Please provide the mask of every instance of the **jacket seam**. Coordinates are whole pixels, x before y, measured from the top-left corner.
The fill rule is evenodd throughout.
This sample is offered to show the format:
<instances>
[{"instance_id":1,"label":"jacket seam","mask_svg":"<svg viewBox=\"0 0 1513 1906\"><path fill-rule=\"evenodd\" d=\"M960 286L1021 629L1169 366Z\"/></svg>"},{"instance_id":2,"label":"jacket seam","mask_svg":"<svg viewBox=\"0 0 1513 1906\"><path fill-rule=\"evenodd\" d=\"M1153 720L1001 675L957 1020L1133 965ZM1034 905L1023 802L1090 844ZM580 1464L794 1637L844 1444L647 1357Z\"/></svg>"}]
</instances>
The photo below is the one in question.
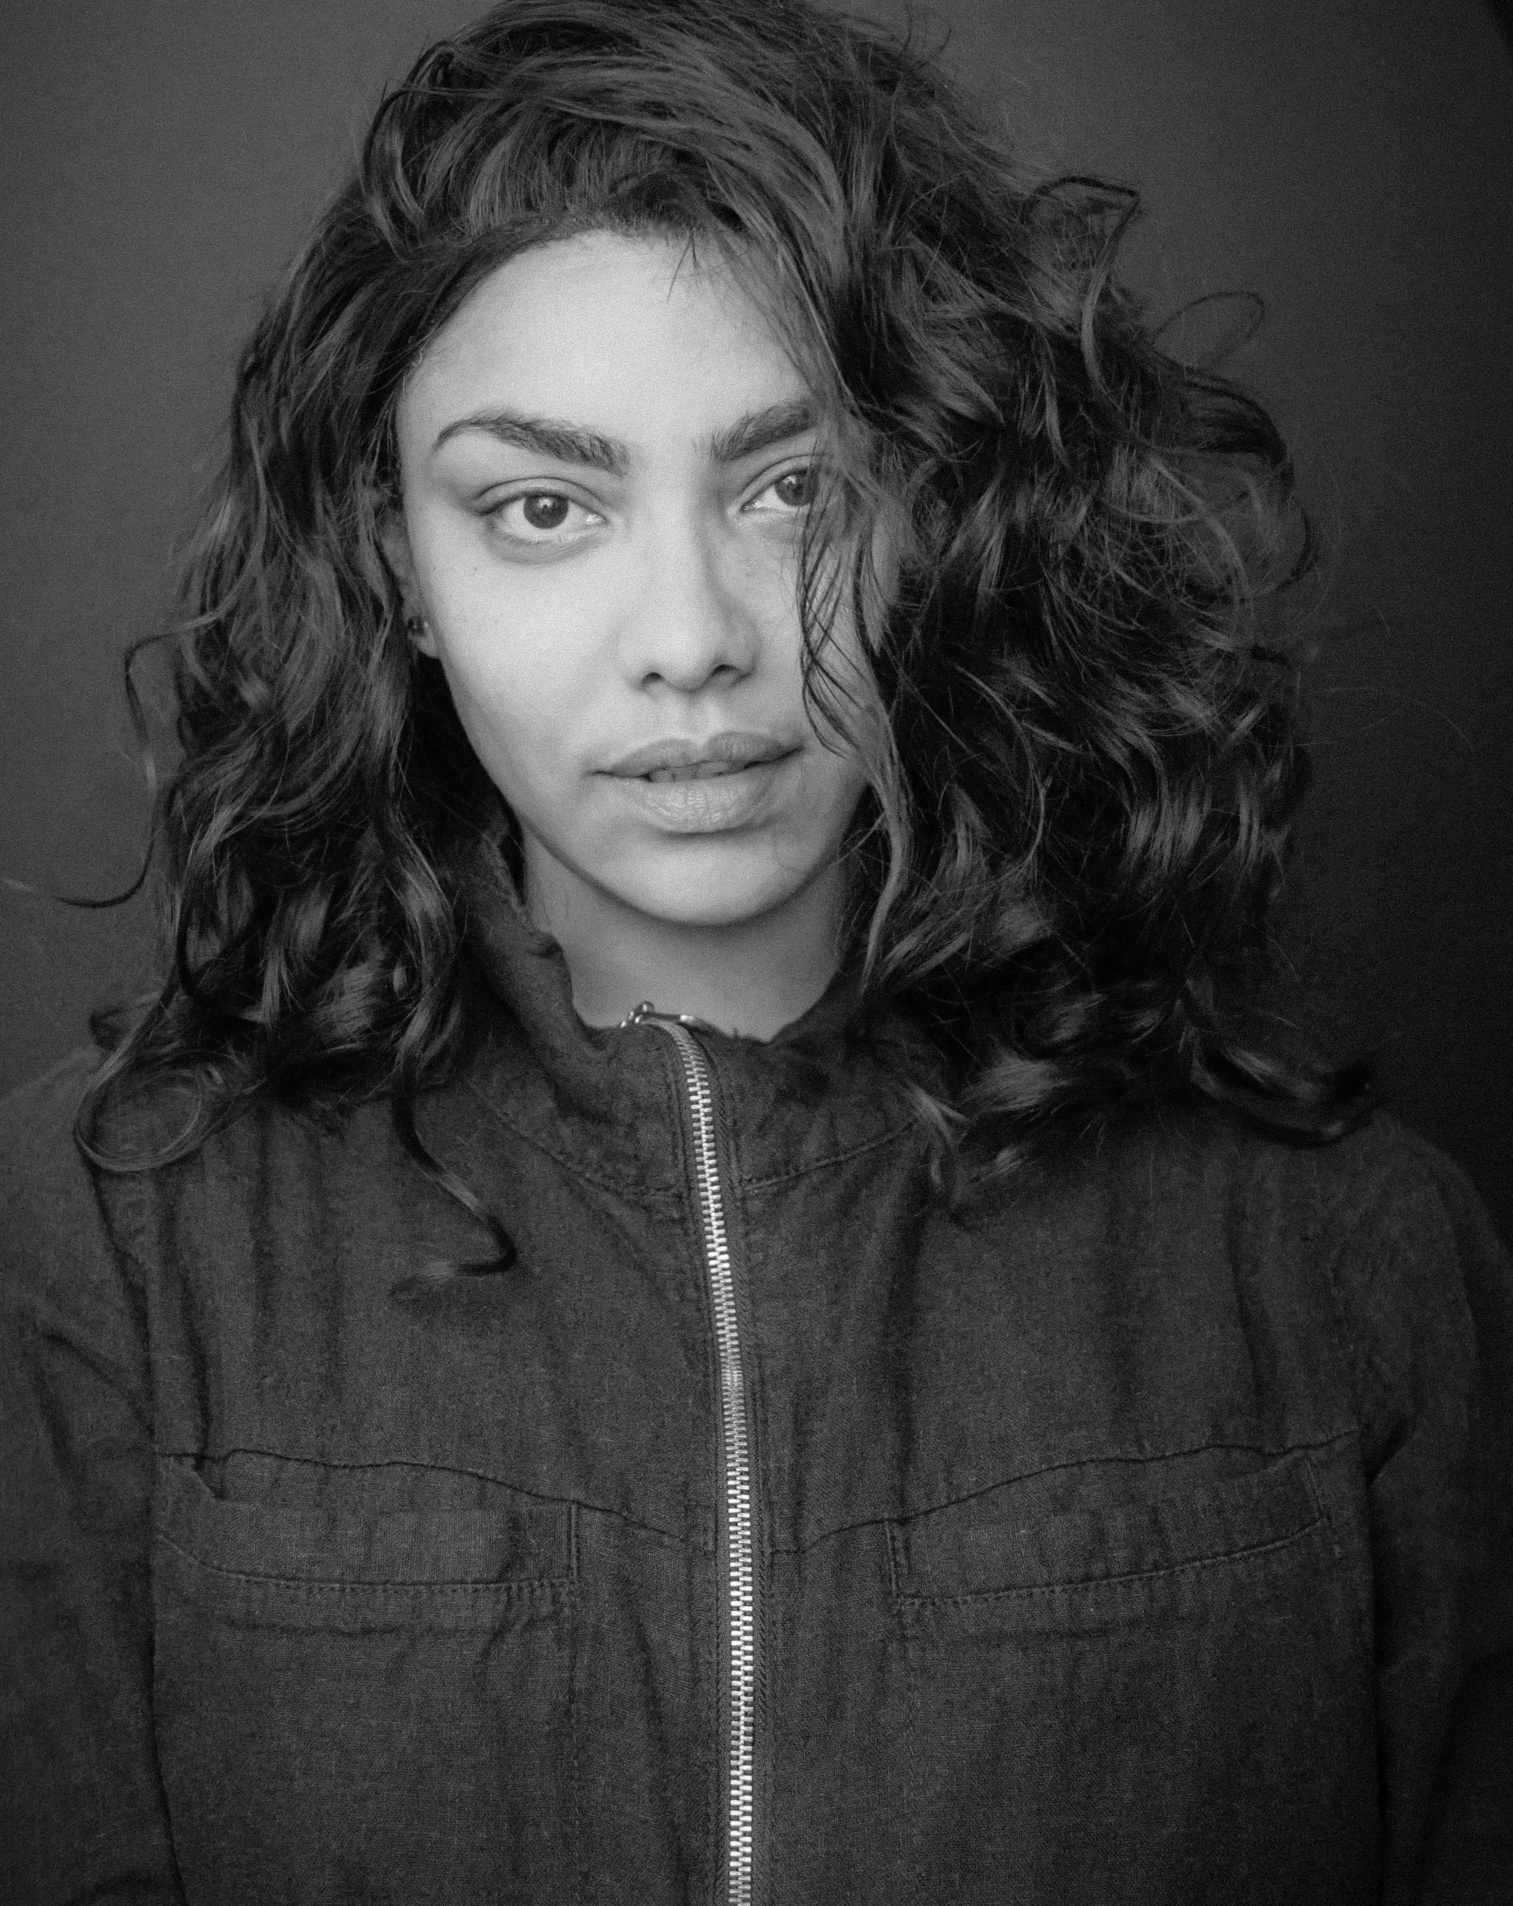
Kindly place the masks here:
<instances>
[{"instance_id":1,"label":"jacket seam","mask_svg":"<svg viewBox=\"0 0 1513 1906\"><path fill-rule=\"evenodd\" d=\"M609 1516L625 1526L654 1535L701 1554L707 1552L705 1545L695 1537L634 1517L627 1512L577 1496L559 1495L525 1488L491 1472L463 1466L427 1462L419 1459L386 1457L364 1462L344 1462L325 1458L304 1456L256 1445L238 1444L219 1451L159 1447L155 1452L161 1459L220 1462L236 1455L253 1455L340 1473L396 1468L418 1469L437 1474L462 1476L494 1484L549 1507L569 1506Z\"/></svg>"},{"instance_id":2,"label":"jacket seam","mask_svg":"<svg viewBox=\"0 0 1513 1906\"><path fill-rule=\"evenodd\" d=\"M233 1569L203 1559L159 1527L156 1537L198 1570L249 1585L272 1586L307 1594L405 1592L487 1595L508 1599L543 1588L570 1589L572 1575L506 1578L501 1580L467 1579L433 1581L396 1578L341 1579L292 1576Z\"/></svg>"},{"instance_id":3,"label":"jacket seam","mask_svg":"<svg viewBox=\"0 0 1513 1906\"><path fill-rule=\"evenodd\" d=\"M906 1121L890 1128L883 1134L784 1171L759 1178L745 1178L736 1180L741 1189L748 1192L770 1188L849 1161L886 1146L909 1134L912 1128Z\"/></svg>"},{"instance_id":4,"label":"jacket seam","mask_svg":"<svg viewBox=\"0 0 1513 1906\"><path fill-rule=\"evenodd\" d=\"M1315 1513L1311 1521L1281 1537L1156 1569L1127 1571L1118 1575L1071 1578L1059 1582L960 1592L946 1597L899 1591L896 1598L900 1604L912 1607L934 1608L1008 1602L1074 1594L1221 1568L1294 1546L1325 1524L1326 1519L1314 1495Z\"/></svg>"},{"instance_id":5,"label":"jacket seam","mask_svg":"<svg viewBox=\"0 0 1513 1906\"><path fill-rule=\"evenodd\" d=\"M586 1168L526 1130L471 1079L465 1085L493 1117L529 1148L548 1158L571 1175L615 1193L649 1204L677 1204L685 1197L685 1186L648 1186L641 1180L607 1176ZM912 1128L909 1120L902 1120L879 1135L781 1172L755 1177L740 1173L733 1175L733 1187L748 1192L770 1188L865 1155L907 1136ZM669 1088L664 1078L663 1089L665 1101ZM678 1109L674 1104L668 1111L676 1113Z\"/></svg>"},{"instance_id":6,"label":"jacket seam","mask_svg":"<svg viewBox=\"0 0 1513 1906\"><path fill-rule=\"evenodd\" d=\"M1006 1475L982 1487L936 1501L903 1514L868 1517L833 1527L794 1545L773 1544L774 1553L797 1556L834 1538L857 1530L911 1521L987 1496L1004 1487L1043 1476L1120 1462L1151 1463L1214 1450L1240 1450L1279 1459L1298 1453L1327 1449L1358 1434L1354 1426L1329 1436L1278 1446L1269 1443L1229 1440L1198 1443L1159 1450L1137 1445L1137 1453L1117 1452L1043 1465Z\"/></svg>"}]
</instances>

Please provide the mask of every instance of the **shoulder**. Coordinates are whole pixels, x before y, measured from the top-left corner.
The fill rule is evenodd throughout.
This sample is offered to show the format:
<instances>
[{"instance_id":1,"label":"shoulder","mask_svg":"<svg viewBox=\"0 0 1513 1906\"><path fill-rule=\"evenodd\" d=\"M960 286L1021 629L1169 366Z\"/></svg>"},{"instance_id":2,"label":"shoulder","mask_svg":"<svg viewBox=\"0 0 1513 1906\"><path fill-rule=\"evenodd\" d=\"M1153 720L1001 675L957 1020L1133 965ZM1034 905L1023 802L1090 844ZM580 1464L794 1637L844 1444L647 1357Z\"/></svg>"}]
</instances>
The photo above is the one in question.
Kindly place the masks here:
<instances>
[{"instance_id":1,"label":"shoulder","mask_svg":"<svg viewBox=\"0 0 1513 1906\"><path fill-rule=\"evenodd\" d=\"M1359 1385L1405 1415L1416 1412L1431 1393L1446 1407L1455 1394L1481 1391L1505 1418L1513 1399L1513 1258L1467 1175L1440 1148L1384 1115L1364 1131L1318 1153L1308 1162L1307 1185L1322 1272L1327 1276L1355 1351ZM1282 1196L1297 1173L1280 1180Z\"/></svg>"},{"instance_id":2,"label":"shoulder","mask_svg":"<svg viewBox=\"0 0 1513 1906\"><path fill-rule=\"evenodd\" d=\"M91 1165L76 1136L86 1094L105 1057L97 1048L85 1047L72 1052L45 1073L0 1099L0 1207L14 1213L100 1194L101 1173ZM165 1151L188 1122L193 1110L193 1093L171 1082L140 1088L110 1087L87 1121L83 1134L92 1148L126 1163Z\"/></svg>"},{"instance_id":3,"label":"shoulder","mask_svg":"<svg viewBox=\"0 0 1513 1906\"><path fill-rule=\"evenodd\" d=\"M1333 1143L1315 1147L1294 1148L1254 1137L1251 1148L1258 1162L1253 1180L1270 1198L1306 1197L1310 1214L1324 1236L1345 1246L1353 1239L1361 1244L1378 1231L1400 1237L1409 1234L1425 1245L1442 1244L1468 1224L1490 1226L1490 1220L1463 1170L1443 1151L1387 1113L1379 1113L1361 1129Z\"/></svg>"},{"instance_id":4,"label":"shoulder","mask_svg":"<svg viewBox=\"0 0 1513 1906\"><path fill-rule=\"evenodd\" d=\"M122 1233L113 1186L103 1184L75 1142L75 1122L84 1093L100 1062L100 1053L88 1048L71 1054L48 1072L0 1100L0 1306L8 1320L7 1329L24 1320L49 1343L89 1342L99 1358L102 1346L123 1343L135 1310L131 1254Z\"/></svg>"},{"instance_id":5,"label":"shoulder","mask_svg":"<svg viewBox=\"0 0 1513 1906\"><path fill-rule=\"evenodd\" d=\"M119 1303L131 1292L148 1308L177 1305L207 1280L223 1291L278 1264L348 1261L367 1246L423 1225L449 1241L455 1229L466 1239L458 1256L477 1255L477 1221L431 1180L405 1146L386 1097L325 1106L288 1103L261 1092L219 1107L194 1075L111 1082L95 1103L86 1098L101 1055L83 1050L0 1103L0 1281L11 1302L45 1289L68 1303L85 1303L92 1287ZM471 1182L480 1142L477 1108L455 1080L429 1087L416 1111L423 1140ZM438 1243L428 1254L449 1255Z\"/></svg>"},{"instance_id":6,"label":"shoulder","mask_svg":"<svg viewBox=\"0 0 1513 1906\"><path fill-rule=\"evenodd\" d=\"M0 1097L0 1142L8 1156L16 1141L40 1114L46 1119L61 1116L65 1107L70 1121L88 1081L100 1063L101 1053L91 1045L73 1050L45 1072Z\"/></svg>"},{"instance_id":7,"label":"shoulder","mask_svg":"<svg viewBox=\"0 0 1513 1906\"><path fill-rule=\"evenodd\" d=\"M200 1098L193 1081L177 1079L109 1086L84 1122L82 1147L75 1127L102 1055L85 1048L0 1101L0 1315L6 1335L90 1346L89 1356L123 1369L139 1354L150 1316L160 1318L184 1302L197 1279L232 1283L251 1252L279 1251L293 1263L313 1233L372 1237L378 1208L401 1204L413 1177L396 1155L385 1106L359 1106L343 1119L325 1122L268 1099L253 1100L194 1140Z\"/></svg>"},{"instance_id":8,"label":"shoulder","mask_svg":"<svg viewBox=\"0 0 1513 1906\"><path fill-rule=\"evenodd\" d=\"M6 1231L28 1211L87 1192L90 1178L74 1140L74 1122L87 1085L100 1063L100 1053L89 1047L73 1052L46 1073L0 1099L0 1211Z\"/></svg>"},{"instance_id":9,"label":"shoulder","mask_svg":"<svg viewBox=\"0 0 1513 1906\"><path fill-rule=\"evenodd\" d=\"M1460 1168L1441 1150L1383 1111L1342 1140L1313 1147L1284 1143L1217 1109L1162 1108L1112 1126L1069 1147L1036 1172L1019 1203L1051 1238L1195 1291L1222 1287L1244 1301L1308 1312L1322 1298L1366 1359L1402 1370L1412 1364L1417 1342L1465 1331L1477 1314L1506 1303L1513 1267L1486 1208Z\"/></svg>"},{"instance_id":10,"label":"shoulder","mask_svg":"<svg viewBox=\"0 0 1513 1906\"><path fill-rule=\"evenodd\" d=\"M1227 1113L1206 1109L1152 1114L1080 1149L1080 1175L1103 1181L1106 1195L1132 1217L1139 1206L1167 1227L1237 1227L1256 1241L1322 1258L1367 1259L1387 1241L1434 1257L1464 1244L1482 1248L1497 1243L1490 1216L1462 1170L1438 1147L1380 1110L1357 1131L1329 1144L1302 1145L1275 1140Z\"/></svg>"},{"instance_id":11,"label":"shoulder","mask_svg":"<svg viewBox=\"0 0 1513 1906\"><path fill-rule=\"evenodd\" d=\"M193 1116L193 1093L172 1082L142 1087L111 1086L83 1119L80 1114L104 1056L96 1048L80 1048L39 1077L0 1099L0 1275L12 1296L22 1287L53 1287L58 1293L83 1291L92 1280L102 1286L133 1280L141 1215L162 1173L150 1161L170 1150Z\"/></svg>"},{"instance_id":12,"label":"shoulder","mask_svg":"<svg viewBox=\"0 0 1513 1906\"><path fill-rule=\"evenodd\" d=\"M1395 1307L1459 1305L1470 1287L1507 1278L1510 1260L1487 1209L1462 1169L1442 1149L1383 1111L1362 1128L1331 1144L1297 1148L1232 1128L1218 1143L1233 1152L1242 1189L1237 1200L1253 1230L1305 1255L1308 1262L1330 1280L1346 1308L1359 1315L1380 1299Z\"/></svg>"},{"instance_id":13,"label":"shoulder","mask_svg":"<svg viewBox=\"0 0 1513 1906\"><path fill-rule=\"evenodd\" d=\"M1279 1142L1222 1113L1202 1112L1152 1120L1109 1141L1103 1149L1113 1209L1125 1231L1144 1236L1148 1252L1174 1264L1203 1262L1245 1302L1307 1314L1319 1302L1332 1317L1366 1416L1400 1424L1434 1390L1513 1378L1513 1260L1465 1172L1440 1149L1385 1112L1334 1144L1301 1147Z\"/></svg>"}]
</instances>

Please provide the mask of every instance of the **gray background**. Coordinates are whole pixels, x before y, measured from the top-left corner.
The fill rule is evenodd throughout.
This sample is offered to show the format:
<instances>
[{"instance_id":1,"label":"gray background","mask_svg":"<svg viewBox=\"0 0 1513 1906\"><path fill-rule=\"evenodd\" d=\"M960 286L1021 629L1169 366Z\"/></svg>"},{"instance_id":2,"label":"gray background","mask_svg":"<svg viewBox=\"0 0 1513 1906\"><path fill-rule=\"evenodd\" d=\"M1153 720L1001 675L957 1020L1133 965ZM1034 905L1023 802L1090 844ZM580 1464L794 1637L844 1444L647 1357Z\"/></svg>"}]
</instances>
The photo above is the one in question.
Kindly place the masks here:
<instances>
[{"instance_id":1,"label":"gray background","mask_svg":"<svg viewBox=\"0 0 1513 1906\"><path fill-rule=\"evenodd\" d=\"M1281 926L1292 969L1288 1006L1333 1049L1376 1045L1399 1113L1460 1159L1513 1233L1513 1030L1508 1003L1513 840L1513 562L1513 64L1493 8L1459 0L940 0L920 18L927 37L952 32L948 63L1000 104L1030 166L1104 170L1142 185L1150 208L1130 261L1159 314L1205 292L1250 288L1267 299L1269 324L1236 362L1289 430L1331 548L1324 577L1297 606L1316 660L1318 781ZM236 350L265 291L347 164L380 90L429 39L477 10L431 0L92 0L91 4L6 6L0 101L6 294L0 314L0 543L5 689L0 721L0 1088L22 1080L83 1040L87 1007L142 979L150 937L146 909L69 913L27 887L99 892L130 877L148 807L119 692L119 651L160 612L174 542L213 463Z\"/></svg>"}]
</instances>

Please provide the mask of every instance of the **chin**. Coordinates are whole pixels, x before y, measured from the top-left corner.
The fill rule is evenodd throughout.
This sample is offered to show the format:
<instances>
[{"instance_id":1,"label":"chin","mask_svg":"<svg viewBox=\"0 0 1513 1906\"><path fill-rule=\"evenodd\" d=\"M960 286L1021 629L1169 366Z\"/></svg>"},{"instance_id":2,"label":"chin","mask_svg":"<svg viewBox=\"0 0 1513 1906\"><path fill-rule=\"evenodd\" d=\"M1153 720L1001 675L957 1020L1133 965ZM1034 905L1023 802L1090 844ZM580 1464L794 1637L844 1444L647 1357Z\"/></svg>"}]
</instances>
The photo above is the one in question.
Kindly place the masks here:
<instances>
[{"instance_id":1,"label":"chin","mask_svg":"<svg viewBox=\"0 0 1513 1906\"><path fill-rule=\"evenodd\" d=\"M647 916L669 926L706 930L737 929L753 923L780 909L789 895L784 894L774 898L689 896L684 900L669 900L662 896L633 903Z\"/></svg>"},{"instance_id":2,"label":"chin","mask_svg":"<svg viewBox=\"0 0 1513 1906\"><path fill-rule=\"evenodd\" d=\"M780 910L807 888L811 881L787 879L779 883L734 879L720 880L715 872L702 870L696 879L683 872L676 881L651 881L630 891L621 887L621 898L646 916L673 926L703 929L740 929Z\"/></svg>"}]
</instances>

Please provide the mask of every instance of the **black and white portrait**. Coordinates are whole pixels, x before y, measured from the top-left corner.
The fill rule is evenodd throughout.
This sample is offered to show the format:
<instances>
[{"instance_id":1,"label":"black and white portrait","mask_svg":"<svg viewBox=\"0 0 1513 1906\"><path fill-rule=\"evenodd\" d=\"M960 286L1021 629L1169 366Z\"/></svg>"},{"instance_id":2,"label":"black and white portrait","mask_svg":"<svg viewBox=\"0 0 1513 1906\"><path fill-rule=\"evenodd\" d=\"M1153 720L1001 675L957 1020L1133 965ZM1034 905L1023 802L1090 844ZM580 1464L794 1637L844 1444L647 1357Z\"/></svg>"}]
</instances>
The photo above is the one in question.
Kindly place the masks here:
<instances>
[{"instance_id":1,"label":"black and white portrait","mask_svg":"<svg viewBox=\"0 0 1513 1906\"><path fill-rule=\"evenodd\" d=\"M3 1053L0 1057L0 1897L25 1903L865 1906L1462 1906L1513 1898L1513 1049L1509 1001L1513 55L1500 7L877 0L413 0L121 5L12 11L5 92Z\"/></svg>"}]
</instances>

